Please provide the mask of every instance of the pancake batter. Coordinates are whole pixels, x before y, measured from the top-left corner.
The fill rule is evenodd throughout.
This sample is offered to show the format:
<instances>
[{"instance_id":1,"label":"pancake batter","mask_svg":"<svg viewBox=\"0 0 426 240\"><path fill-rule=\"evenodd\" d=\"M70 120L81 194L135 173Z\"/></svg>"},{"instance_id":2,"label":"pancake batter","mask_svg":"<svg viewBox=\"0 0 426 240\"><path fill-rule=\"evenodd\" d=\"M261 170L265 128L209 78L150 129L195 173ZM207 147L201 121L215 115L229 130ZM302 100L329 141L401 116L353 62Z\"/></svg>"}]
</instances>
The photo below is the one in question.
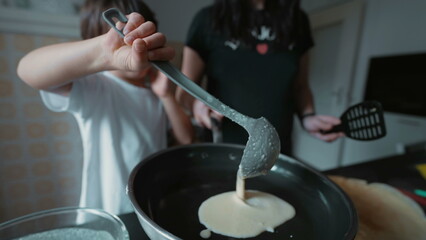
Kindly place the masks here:
<instances>
[{"instance_id":1,"label":"pancake batter","mask_svg":"<svg viewBox=\"0 0 426 240\"><path fill-rule=\"evenodd\" d=\"M295 209L290 204L279 198L273 195L259 191L249 190L245 191L244 186L244 180L237 175L237 190L229 192L222 193L212 197L203 202L200 207L198 213L200 222L210 230L216 233L237 238L245 238L254 237L265 231L274 232L274 228L289 220L295 216ZM209 231L203 230L200 234L204 239L210 236Z\"/></svg>"}]
</instances>

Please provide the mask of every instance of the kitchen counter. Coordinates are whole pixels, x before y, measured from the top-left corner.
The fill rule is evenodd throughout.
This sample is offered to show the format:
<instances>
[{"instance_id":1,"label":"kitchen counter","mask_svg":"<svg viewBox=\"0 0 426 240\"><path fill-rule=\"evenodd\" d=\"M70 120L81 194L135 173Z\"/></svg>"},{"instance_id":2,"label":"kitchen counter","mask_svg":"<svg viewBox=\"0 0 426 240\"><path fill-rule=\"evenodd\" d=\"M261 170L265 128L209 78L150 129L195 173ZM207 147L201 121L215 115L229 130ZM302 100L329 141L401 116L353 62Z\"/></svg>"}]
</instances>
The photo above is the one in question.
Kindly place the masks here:
<instances>
[{"instance_id":1,"label":"kitchen counter","mask_svg":"<svg viewBox=\"0 0 426 240\"><path fill-rule=\"evenodd\" d=\"M327 175L336 175L367 180L369 182L379 182L388 184L396 188L419 204L426 213L426 197L421 195L426 189L426 179L415 166L423 165L426 166L426 151L411 154L399 155L375 160L363 163L325 171L323 173ZM125 224L129 232L130 238L132 240L136 239L147 240L149 239L143 230L139 222L135 213L127 213L119 216Z\"/></svg>"},{"instance_id":2,"label":"kitchen counter","mask_svg":"<svg viewBox=\"0 0 426 240\"><path fill-rule=\"evenodd\" d=\"M417 202L421 206L426 214L426 196L423 195L426 191L426 174L423 176L417 167L422 165L426 167L426 151L421 152L394 156L371 161L345 167L324 171L323 173L327 175L337 175L351 178L355 178L367 180L369 182L378 182L387 184L399 190L406 196Z\"/></svg>"}]
</instances>

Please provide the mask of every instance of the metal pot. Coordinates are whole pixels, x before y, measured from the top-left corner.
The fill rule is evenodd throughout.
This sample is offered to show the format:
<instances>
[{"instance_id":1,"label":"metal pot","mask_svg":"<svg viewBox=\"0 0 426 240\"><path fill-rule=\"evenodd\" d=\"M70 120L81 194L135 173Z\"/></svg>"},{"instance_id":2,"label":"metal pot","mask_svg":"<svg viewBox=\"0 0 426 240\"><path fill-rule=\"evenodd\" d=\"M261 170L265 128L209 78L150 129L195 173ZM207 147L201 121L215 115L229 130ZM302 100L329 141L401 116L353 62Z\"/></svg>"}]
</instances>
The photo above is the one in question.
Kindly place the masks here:
<instances>
[{"instance_id":1,"label":"metal pot","mask_svg":"<svg viewBox=\"0 0 426 240\"><path fill-rule=\"evenodd\" d=\"M181 146L164 150L150 156L142 161L133 169L128 182L128 193L139 220L144 230L152 240L163 239L181 239L190 240L201 239L200 232L205 228L198 220L198 208L203 201L212 196L223 192L235 190L237 168L243 152L244 146L231 144L216 144L206 143ZM355 238L358 227L356 211L351 201L340 188L319 172L303 163L281 154L275 165L267 175L246 180L246 188L257 190L273 194L292 204L296 210L296 217L276 228L274 233L265 232L252 239L304 239L351 240ZM234 239L213 233L209 239Z\"/></svg>"}]
</instances>

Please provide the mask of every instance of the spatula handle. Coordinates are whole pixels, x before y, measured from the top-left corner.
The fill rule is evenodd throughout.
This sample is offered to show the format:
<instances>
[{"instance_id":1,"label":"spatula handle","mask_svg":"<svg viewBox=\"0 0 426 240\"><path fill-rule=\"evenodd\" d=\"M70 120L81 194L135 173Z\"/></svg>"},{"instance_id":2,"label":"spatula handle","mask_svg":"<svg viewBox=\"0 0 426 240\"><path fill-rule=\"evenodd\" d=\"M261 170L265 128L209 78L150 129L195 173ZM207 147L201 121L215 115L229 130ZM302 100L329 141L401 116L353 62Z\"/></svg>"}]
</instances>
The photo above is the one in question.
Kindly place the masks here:
<instances>
[{"instance_id":1,"label":"spatula handle","mask_svg":"<svg viewBox=\"0 0 426 240\"><path fill-rule=\"evenodd\" d=\"M333 128L327 131L321 130L320 131L321 134L327 134L339 132L344 132L344 128L343 124L341 124L333 126Z\"/></svg>"}]
</instances>

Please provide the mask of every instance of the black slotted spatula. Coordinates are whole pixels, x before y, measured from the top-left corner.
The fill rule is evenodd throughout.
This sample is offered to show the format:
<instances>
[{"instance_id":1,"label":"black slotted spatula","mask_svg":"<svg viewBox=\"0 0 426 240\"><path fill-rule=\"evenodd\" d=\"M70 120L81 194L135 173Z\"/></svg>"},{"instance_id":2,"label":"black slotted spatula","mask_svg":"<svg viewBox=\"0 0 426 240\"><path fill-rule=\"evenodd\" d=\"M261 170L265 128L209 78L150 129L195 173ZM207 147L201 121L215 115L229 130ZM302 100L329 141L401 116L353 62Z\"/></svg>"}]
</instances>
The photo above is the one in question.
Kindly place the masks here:
<instances>
[{"instance_id":1,"label":"black slotted spatula","mask_svg":"<svg viewBox=\"0 0 426 240\"><path fill-rule=\"evenodd\" d=\"M334 126L331 130L321 132L325 134L337 132L344 132L347 137L357 140L365 141L378 139L384 137L386 134L386 130L385 123L383 115L383 109L380 103L376 101L367 101L354 105L349 108L340 116L341 124Z\"/></svg>"}]
</instances>

